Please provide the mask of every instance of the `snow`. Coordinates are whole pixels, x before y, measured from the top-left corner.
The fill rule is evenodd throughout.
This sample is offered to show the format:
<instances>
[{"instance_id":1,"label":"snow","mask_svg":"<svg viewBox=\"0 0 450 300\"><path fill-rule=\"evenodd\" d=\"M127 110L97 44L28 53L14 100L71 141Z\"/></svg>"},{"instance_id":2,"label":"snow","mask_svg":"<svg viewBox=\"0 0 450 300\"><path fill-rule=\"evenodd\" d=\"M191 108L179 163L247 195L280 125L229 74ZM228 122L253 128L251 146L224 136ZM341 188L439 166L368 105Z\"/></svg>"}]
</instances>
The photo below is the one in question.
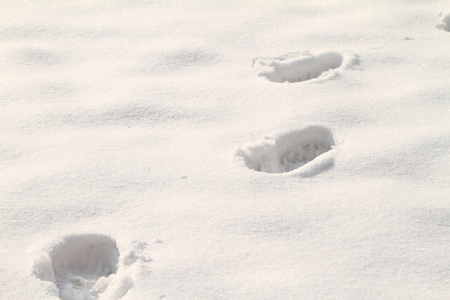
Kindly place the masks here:
<instances>
[{"instance_id":1,"label":"snow","mask_svg":"<svg viewBox=\"0 0 450 300\"><path fill-rule=\"evenodd\" d=\"M4 1L0 2L0 65L2 70L0 96L0 254L3 260L0 270L0 299L435 299L450 299L450 200L449 196L450 126L450 39L447 4L440 1L238 1L159 1L131 0L103 1Z\"/></svg>"},{"instance_id":2,"label":"snow","mask_svg":"<svg viewBox=\"0 0 450 300\"><path fill-rule=\"evenodd\" d=\"M319 77L324 78L327 71L338 68L343 64L344 59L342 55L338 53L332 52L323 53L315 56L307 52L305 53L293 53L277 58L262 59L258 58L254 60L254 67L259 70L257 75L263 76L274 82L300 82L314 79ZM350 65L353 61L357 62L357 58L347 58L345 65ZM354 56L350 54L349 56Z\"/></svg>"},{"instance_id":3,"label":"snow","mask_svg":"<svg viewBox=\"0 0 450 300\"><path fill-rule=\"evenodd\" d=\"M54 246L47 257L44 255L36 259L33 267L35 276L42 280L56 283L59 290L59 295L61 299L81 299L85 298L96 299L99 293L103 293L114 280L116 276L117 271L119 252L114 241L109 237L96 234L72 236L66 238L59 244ZM119 281L120 289L109 296L118 299L124 295L133 284L131 278L122 276ZM130 255L135 256L131 252L125 259L125 265L129 265L132 261L130 259ZM117 288L110 288L109 291L113 290L117 290ZM126 267L122 267L122 271Z\"/></svg>"},{"instance_id":4,"label":"snow","mask_svg":"<svg viewBox=\"0 0 450 300\"><path fill-rule=\"evenodd\" d=\"M316 126L311 126L300 130L284 134L274 139L268 137L259 142L245 145L238 149L237 154L238 157L243 157L247 167L253 170L270 173L279 173L290 172L299 168L303 171L312 168L317 170L333 165L334 161L334 157L328 157L324 164L324 157L330 156L323 154L333 149L332 148L335 144L331 131L327 128ZM315 173L310 175L316 175L316 171Z\"/></svg>"}]
</instances>

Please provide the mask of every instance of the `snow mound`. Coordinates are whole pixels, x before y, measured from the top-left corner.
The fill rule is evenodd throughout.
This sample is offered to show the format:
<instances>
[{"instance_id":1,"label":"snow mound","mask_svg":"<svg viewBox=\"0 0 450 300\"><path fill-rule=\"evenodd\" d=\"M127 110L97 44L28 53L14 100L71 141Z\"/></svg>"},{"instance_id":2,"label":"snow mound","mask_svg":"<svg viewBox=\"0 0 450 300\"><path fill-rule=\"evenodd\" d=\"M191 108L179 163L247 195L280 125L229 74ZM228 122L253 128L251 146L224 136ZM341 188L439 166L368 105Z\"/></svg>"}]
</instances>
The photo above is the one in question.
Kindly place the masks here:
<instances>
[{"instance_id":1,"label":"snow mound","mask_svg":"<svg viewBox=\"0 0 450 300\"><path fill-rule=\"evenodd\" d=\"M344 56L336 52L328 52L317 55L313 55L308 52L303 53L292 53L276 58L257 58L253 60L253 65L258 75L266 78L273 82L300 82L310 80L319 77L326 72L332 69L336 69L342 66L344 62Z\"/></svg>"},{"instance_id":2,"label":"snow mound","mask_svg":"<svg viewBox=\"0 0 450 300\"><path fill-rule=\"evenodd\" d=\"M115 241L107 236L95 234L67 236L61 243L57 245L47 254L43 254L35 260L33 268L36 276L42 280L54 282L59 289L59 295L61 299L98 299L104 291L108 295L107 299L118 299L127 293L128 289L132 287L133 282L130 277L125 275L117 276L117 272L119 260L119 252Z\"/></svg>"},{"instance_id":3,"label":"snow mound","mask_svg":"<svg viewBox=\"0 0 450 300\"><path fill-rule=\"evenodd\" d=\"M450 13L441 13L439 14L441 25L440 23L437 27L440 29L444 29L442 30L449 31L450 33Z\"/></svg>"},{"instance_id":4,"label":"snow mound","mask_svg":"<svg viewBox=\"0 0 450 300\"><path fill-rule=\"evenodd\" d=\"M265 138L258 142L249 143L242 146L237 150L237 156L243 158L247 167L255 171L271 173L282 173L294 171L300 175L307 177L312 176L334 165L334 159L333 155L323 155L331 150L335 143L332 133L328 128L321 126L310 126L310 127L280 135L276 138Z\"/></svg>"}]
</instances>

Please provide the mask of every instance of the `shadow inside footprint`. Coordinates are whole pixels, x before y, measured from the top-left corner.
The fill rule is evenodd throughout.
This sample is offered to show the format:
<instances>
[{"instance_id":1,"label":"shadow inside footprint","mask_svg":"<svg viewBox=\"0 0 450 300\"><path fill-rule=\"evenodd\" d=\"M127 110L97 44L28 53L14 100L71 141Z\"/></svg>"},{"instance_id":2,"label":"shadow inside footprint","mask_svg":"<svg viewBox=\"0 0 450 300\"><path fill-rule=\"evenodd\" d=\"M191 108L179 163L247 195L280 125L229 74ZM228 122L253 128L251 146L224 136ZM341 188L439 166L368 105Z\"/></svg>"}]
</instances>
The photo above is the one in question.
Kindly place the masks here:
<instances>
[{"instance_id":1,"label":"shadow inside footprint","mask_svg":"<svg viewBox=\"0 0 450 300\"><path fill-rule=\"evenodd\" d=\"M87 234L66 237L63 242L55 246L49 254L49 258L44 256L37 259L34 265L35 274L39 279L55 282L59 290L59 295L61 299L96 299L108 286L112 278L110 275L116 274L119 260L119 252L116 246L116 242L108 236L93 234Z\"/></svg>"},{"instance_id":2,"label":"shadow inside footprint","mask_svg":"<svg viewBox=\"0 0 450 300\"><path fill-rule=\"evenodd\" d=\"M440 29L450 32L450 13L440 13L439 16L441 24L438 25L437 28Z\"/></svg>"},{"instance_id":3,"label":"shadow inside footprint","mask_svg":"<svg viewBox=\"0 0 450 300\"><path fill-rule=\"evenodd\" d=\"M276 58L256 58L253 62L253 66L256 70L258 75L266 78L273 82L300 82L310 80L318 77L325 72L331 69L335 69L340 67L344 60L343 56L336 52L328 52L320 54L316 56L307 52L305 53L292 53Z\"/></svg>"},{"instance_id":4,"label":"shadow inside footprint","mask_svg":"<svg viewBox=\"0 0 450 300\"><path fill-rule=\"evenodd\" d=\"M242 157L247 167L255 171L271 173L283 173L292 171L298 169L300 175L307 177L312 176L334 165L334 160L332 156L328 157L322 155L331 150L335 143L331 132L328 128L320 126L311 126L301 130L293 131L273 139L266 138L259 142L251 143L241 146L237 152L237 156Z\"/></svg>"}]
</instances>

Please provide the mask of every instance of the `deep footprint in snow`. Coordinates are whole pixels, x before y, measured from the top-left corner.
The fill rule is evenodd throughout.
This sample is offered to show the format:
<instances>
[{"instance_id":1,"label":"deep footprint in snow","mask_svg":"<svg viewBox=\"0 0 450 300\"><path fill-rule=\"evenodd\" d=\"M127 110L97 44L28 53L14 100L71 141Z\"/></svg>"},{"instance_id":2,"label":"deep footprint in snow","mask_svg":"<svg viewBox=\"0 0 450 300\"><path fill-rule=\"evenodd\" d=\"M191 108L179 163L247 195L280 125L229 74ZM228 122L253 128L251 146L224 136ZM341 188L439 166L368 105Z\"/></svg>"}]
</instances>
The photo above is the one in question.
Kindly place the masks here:
<instances>
[{"instance_id":1,"label":"deep footprint in snow","mask_svg":"<svg viewBox=\"0 0 450 300\"><path fill-rule=\"evenodd\" d=\"M304 53L292 53L276 58L256 58L253 62L253 66L257 72L258 75L266 78L273 82L300 82L309 80L320 77L324 73L332 69L338 68L343 64L344 58L342 55L336 52L328 52L317 55L313 55L308 52Z\"/></svg>"},{"instance_id":2,"label":"deep footprint in snow","mask_svg":"<svg viewBox=\"0 0 450 300\"><path fill-rule=\"evenodd\" d=\"M314 175L334 165L334 160L333 155L325 155L325 153L330 151L335 144L333 136L331 132L328 128L321 126L311 126L306 128L281 135L275 138L266 138L258 142L245 144L238 149L237 156L243 158L246 166L255 171L271 173L281 173L290 172L296 170L298 174L306 177Z\"/></svg>"},{"instance_id":3,"label":"deep footprint in snow","mask_svg":"<svg viewBox=\"0 0 450 300\"><path fill-rule=\"evenodd\" d=\"M90 234L85 235L76 235L65 238L63 242L57 245L50 251L49 256L44 255L38 258L34 264L34 274L40 279L54 282L59 289L59 295L61 299L97 299L99 295L105 290L114 278L117 271L119 260L119 252L115 241L109 237L104 235ZM128 290L130 286L129 282L124 282L124 285L116 296L123 296ZM125 281L132 280L125 278Z\"/></svg>"}]
</instances>

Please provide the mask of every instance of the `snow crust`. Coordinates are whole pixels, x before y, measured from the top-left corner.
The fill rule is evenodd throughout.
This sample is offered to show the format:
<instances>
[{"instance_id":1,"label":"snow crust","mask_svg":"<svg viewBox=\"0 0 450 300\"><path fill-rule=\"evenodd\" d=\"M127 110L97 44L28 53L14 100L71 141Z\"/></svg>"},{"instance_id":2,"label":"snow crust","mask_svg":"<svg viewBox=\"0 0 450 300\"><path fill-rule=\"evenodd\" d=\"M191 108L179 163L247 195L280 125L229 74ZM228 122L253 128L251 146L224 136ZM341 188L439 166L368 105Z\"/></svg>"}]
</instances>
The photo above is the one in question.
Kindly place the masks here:
<instances>
[{"instance_id":1,"label":"snow crust","mask_svg":"<svg viewBox=\"0 0 450 300\"><path fill-rule=\"evenodd\" d=\"M4 0L0 2L0 214L0 299L433 299L450 299L450 83L450 35L448 31L448 6L441 1L226 1L127 0L27 1Z\"/></svg>"}]
</instances>

